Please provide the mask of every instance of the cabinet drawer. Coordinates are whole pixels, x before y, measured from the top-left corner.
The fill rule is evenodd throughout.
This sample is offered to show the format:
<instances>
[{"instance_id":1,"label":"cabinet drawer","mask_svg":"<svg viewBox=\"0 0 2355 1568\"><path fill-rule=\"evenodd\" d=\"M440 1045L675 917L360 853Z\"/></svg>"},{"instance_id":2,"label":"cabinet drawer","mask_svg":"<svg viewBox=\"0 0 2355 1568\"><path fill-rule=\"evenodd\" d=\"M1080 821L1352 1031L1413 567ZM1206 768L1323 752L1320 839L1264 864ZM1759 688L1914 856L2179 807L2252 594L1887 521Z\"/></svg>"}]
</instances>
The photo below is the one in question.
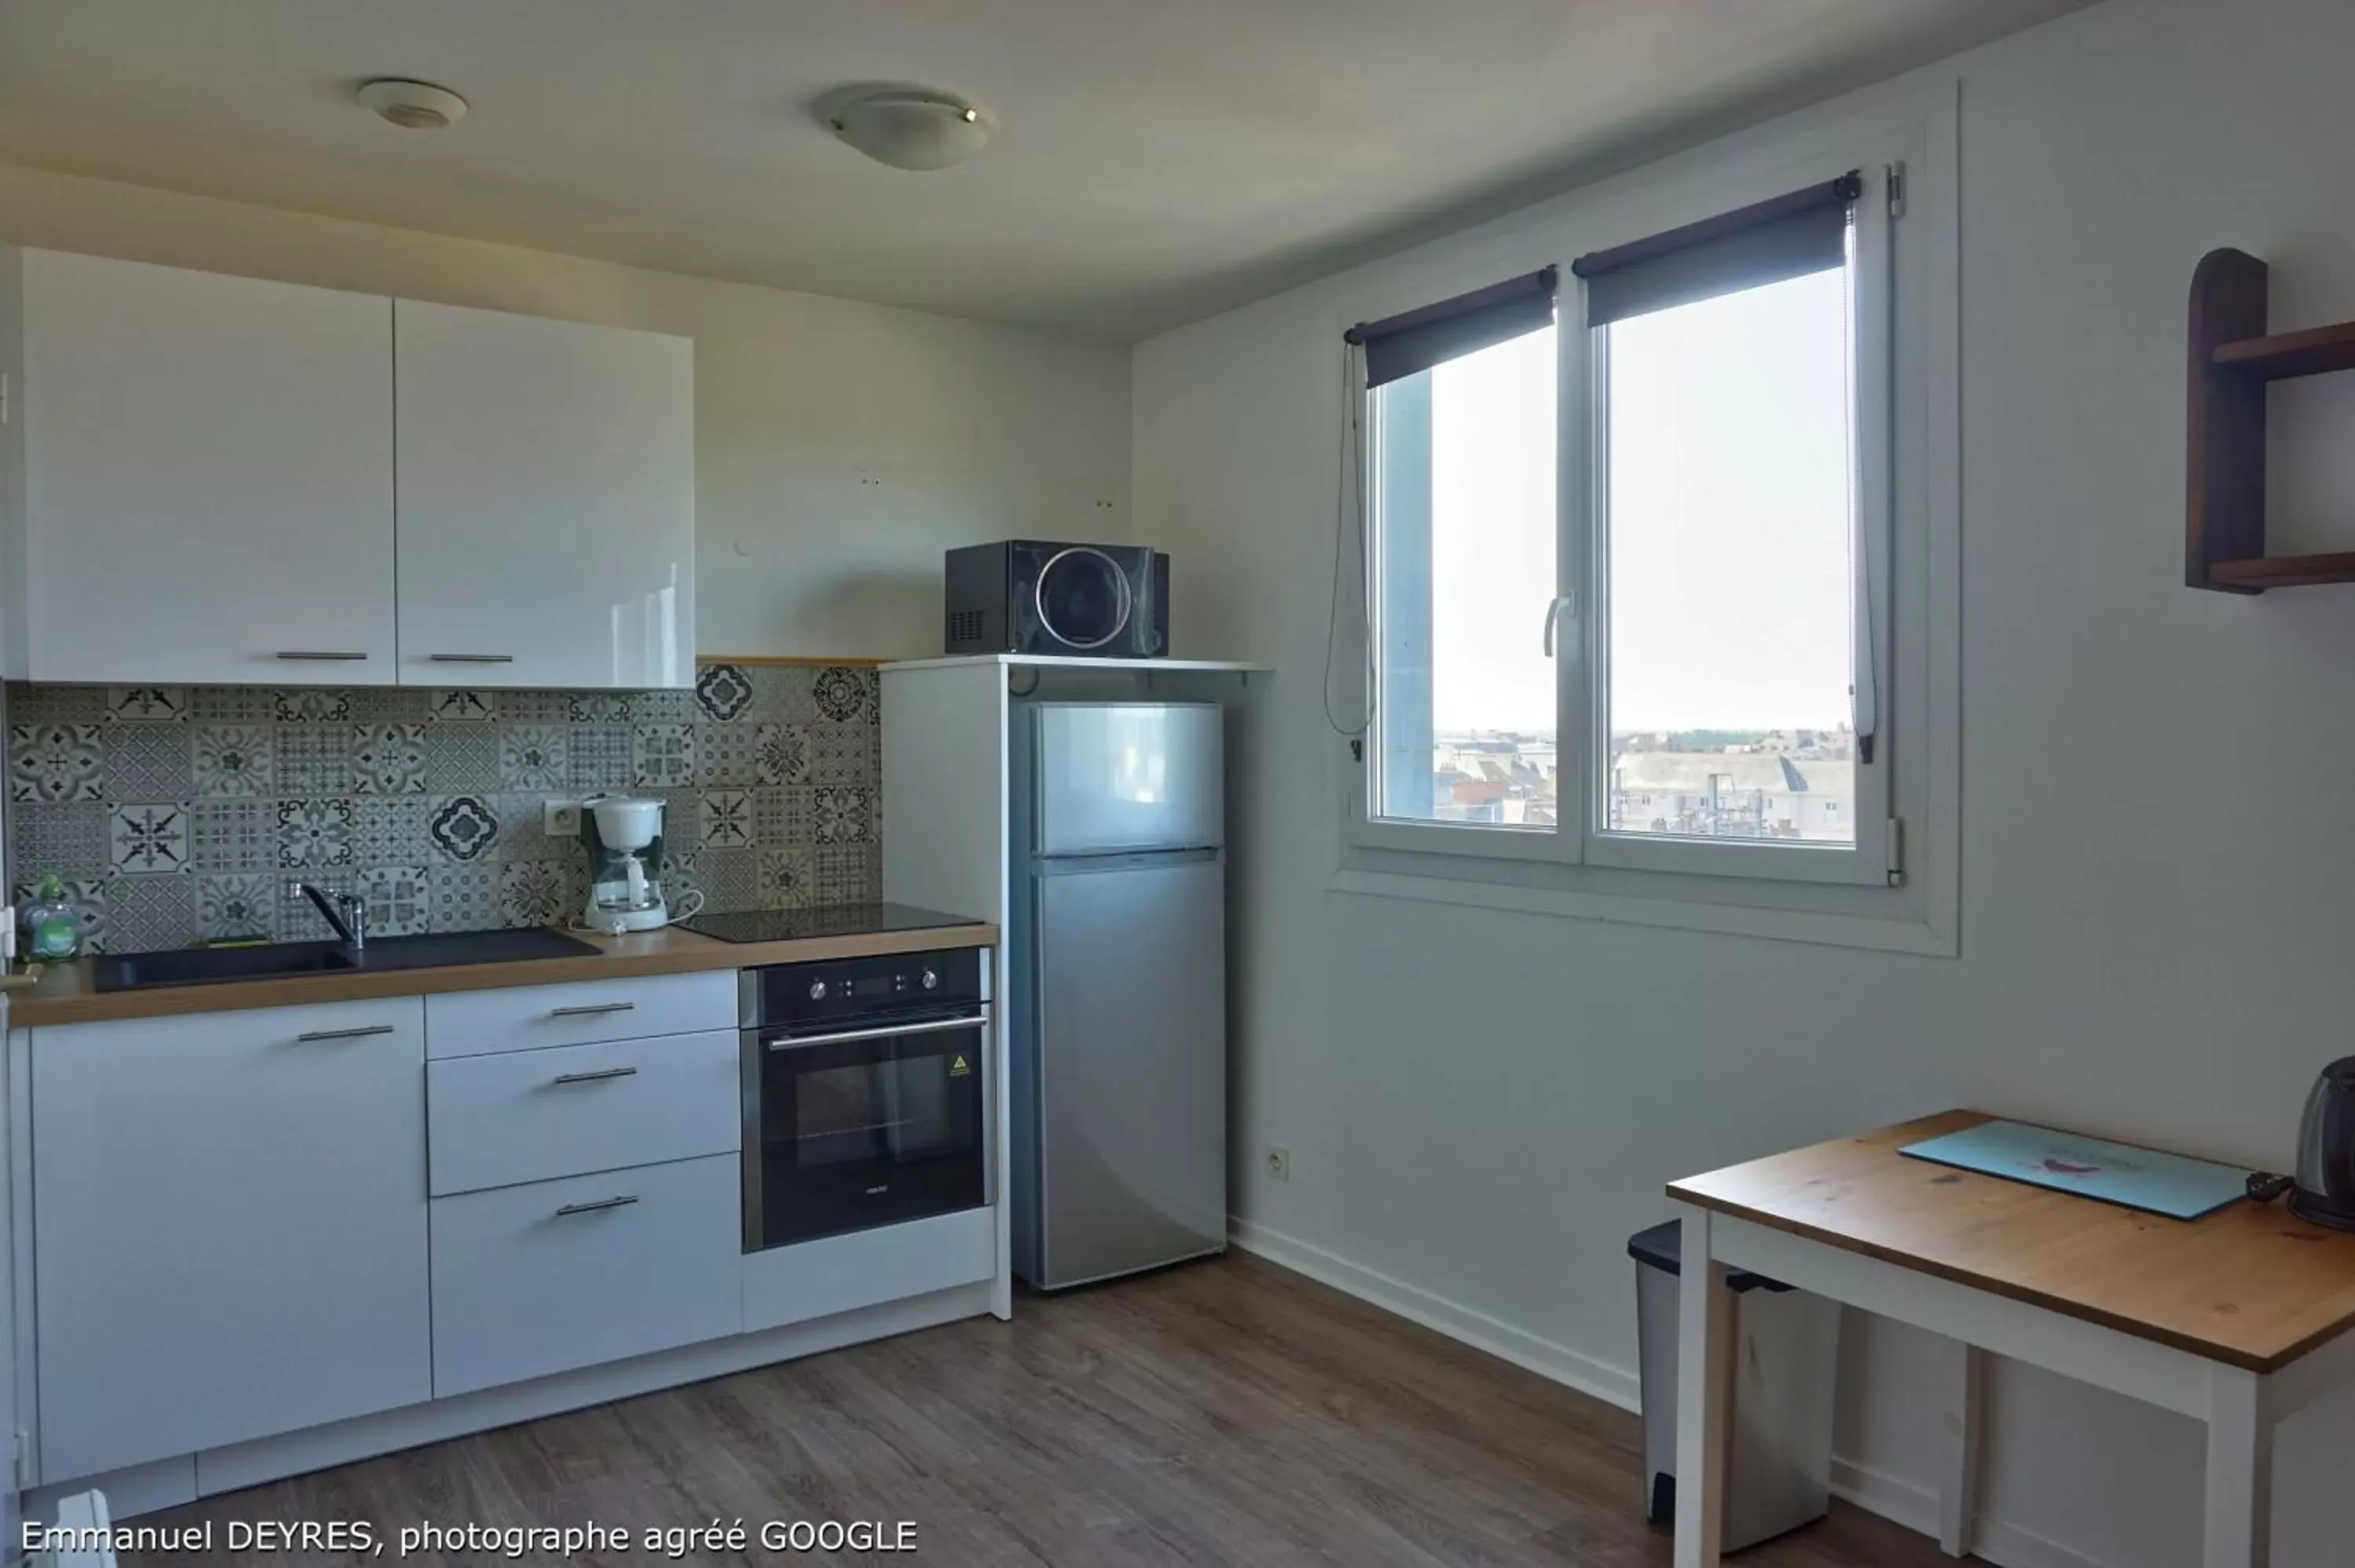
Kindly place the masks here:
<instances>
[{"instance_id":1,"label":"cabinet drawer","mask_svg":"<svg viewBox=\"0 0 2355 1568\"><path fill-rule=\"evenodd\" d=\"M741 1323L738 1160L719 1156L437 1199L430 1204L434 1394L442 1397L737 1333Z\"/></svg>"},{"instance_id":2,"label":"cabinet drawer","mask_svg":"<svg viewBox=\"0 0 2355 1568\"><path fill-rule=\"evenodd\" d=\"M436 1060L427 1067L431 1189L435 1196L721 1153L738 1149L741 1121L738 1034L729 1030Z\"/></svg>"},{"instance_id":3,"label":"cabinet drawer","mask_svg":"<svg viewBox=\"0 0 2355 1568\"><path fill-rule=\"evenodd\" d=\"M743 1312L746 1332L800 1322L993 1278L996 1266L996 1210L984 1207L751 1253L742 1259Z\"/></svg>"},{"instance_id":4,"label":"cabinet drawer","mask_svg":"<svg viewBox=\"0 0 2355 1568\"><path fill-rule=\"evenodd\" d=\"M736 1028L738 1009L736 971L719 971L432 995L426 999L427 1054L438 1059L604 1041Z\"/></svg>"}]
</instances>

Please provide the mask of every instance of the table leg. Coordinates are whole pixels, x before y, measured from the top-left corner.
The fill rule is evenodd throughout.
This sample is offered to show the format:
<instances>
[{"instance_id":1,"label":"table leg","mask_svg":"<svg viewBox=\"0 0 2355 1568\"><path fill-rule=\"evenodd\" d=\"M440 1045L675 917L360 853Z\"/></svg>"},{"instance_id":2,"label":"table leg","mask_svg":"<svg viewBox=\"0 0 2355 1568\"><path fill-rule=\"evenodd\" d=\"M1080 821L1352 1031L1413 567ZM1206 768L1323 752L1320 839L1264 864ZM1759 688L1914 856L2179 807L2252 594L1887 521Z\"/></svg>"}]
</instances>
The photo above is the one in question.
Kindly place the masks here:
<instances>
[{"instance_id":1,"label":"table leg","mask_svg":"<svg viewBox=\"0 0 2355 1568\"><path fill-rule=\"evenodd\" d=\"M2271 1503L2272 1422L2263 1374L2216 1364L2211 1369L2207 1439L2203 1566L2207 1568L2268 1568Z\"/></svg>"},{"instance_id":2,"label":"table leg","mask_svg":"<svg viewBox=\"0 0 2355 1568\"><path fill-rule=\"evenodd\" d=\"M1710 1214L1695 1209L1684 1215L1681 1237L1674 1568L1719 1568L1729 1439L1728 1425L1733 1341L1733 1296L1723 1287L1727 1269L1710 1256Z\"/></svg>"},{"instance_id":3,"label":"table leg","mask_svg":"<svg viewBox=\"0 0 2355 1568\"><path fill-rule=\"evenodd\" d=\"M1939 1490L1939 1540L1942 1550L1952 1558L1969 1556L1977 1510L1981 1446L1980 1432L1986 1378L1986 1353L1977 1347L1951 1339L1944 1342L1945 1397L1941 1424L1945 1451Z\"/></svg>"}]
</instances>

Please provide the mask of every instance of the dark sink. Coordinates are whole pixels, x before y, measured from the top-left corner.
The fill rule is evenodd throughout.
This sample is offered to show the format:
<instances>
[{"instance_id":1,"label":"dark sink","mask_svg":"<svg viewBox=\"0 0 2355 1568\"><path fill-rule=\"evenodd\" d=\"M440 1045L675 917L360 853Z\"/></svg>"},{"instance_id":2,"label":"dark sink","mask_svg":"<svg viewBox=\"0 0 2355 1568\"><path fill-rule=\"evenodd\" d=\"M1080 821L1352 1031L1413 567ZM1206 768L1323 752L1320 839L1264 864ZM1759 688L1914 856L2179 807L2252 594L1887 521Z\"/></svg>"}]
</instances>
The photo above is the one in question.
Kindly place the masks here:
<instances>
[{"instance_id":1,"label":"dark sink","mask_svg":"<svg viewBox=\"0 0 2355 1568\"><path fill-rule=\"evenodd\" d=\"M597 955L598 948L549 928L516 928L370 938L356 958L355 969L368 971L389 970Z\"/></svg>"},{"instance_id":2,"label":"dark sink","mask_svg":"<svg viewBox=\"0 0 2355 1568\"><path fill-rule=\"evenodd\" d=\"M549 928L522 928L371 938L357 954L335 941L275 944L259 947L175 949L93 958L93 985L100 992L320 974L395 971L427 968L595 955L596 948Z\"/></svg>"},{"instance_id":3,"label":"dark sink","mask_svg":"<svg viewBox=\"0 0 2355 1568\"><path fill-rule=\"evenodd\" d=\"M94 989L105 992L155 987L215 983L242 980L347 971L355 967L336 942L308 942L232 948L173 949L120 955L101 955L91 959Z\"/></svg>"}]
</instances>

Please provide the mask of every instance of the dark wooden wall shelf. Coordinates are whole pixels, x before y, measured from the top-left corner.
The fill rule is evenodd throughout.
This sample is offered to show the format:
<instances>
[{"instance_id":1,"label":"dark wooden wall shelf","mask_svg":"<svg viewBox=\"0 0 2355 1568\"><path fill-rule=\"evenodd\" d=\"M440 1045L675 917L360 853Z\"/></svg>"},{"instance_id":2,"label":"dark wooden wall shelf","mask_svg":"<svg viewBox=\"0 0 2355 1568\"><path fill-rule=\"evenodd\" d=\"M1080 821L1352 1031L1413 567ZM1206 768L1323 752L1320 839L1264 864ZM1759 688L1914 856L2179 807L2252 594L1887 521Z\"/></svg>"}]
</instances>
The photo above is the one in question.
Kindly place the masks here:
<instances>
[{"instance_id":1,"label":"dark wooden wall shelf","mask_svg":"<svg viewBox=\"0 0 2355 1568\"><path fill-rule=\"evenodd\" d=\"M2212 360L2216 366L2243 370L2267 381L2355 368L2355 323L2344 323L2300 332L2221 344L2213 350Z\"/></svg>"},{"instance_id":2,"label":"dark wooden wall shelf","mask_svg":"<svg viewBox=\"0 0 2355 1568\"><path fill-rule=\"evenodd\" d=\"M2190 297L2188 388L2189 438L2185 582L2191 587L2248 595L2276 588L2355 582L2355 552L2268 557L2265 552L2265 406L2268 382L2355 368L2355 323L2342 323L2287 334L2267 334L2267 264L2229 247L2209 252L2196 269Z\"/></svg>"}]
</instances>

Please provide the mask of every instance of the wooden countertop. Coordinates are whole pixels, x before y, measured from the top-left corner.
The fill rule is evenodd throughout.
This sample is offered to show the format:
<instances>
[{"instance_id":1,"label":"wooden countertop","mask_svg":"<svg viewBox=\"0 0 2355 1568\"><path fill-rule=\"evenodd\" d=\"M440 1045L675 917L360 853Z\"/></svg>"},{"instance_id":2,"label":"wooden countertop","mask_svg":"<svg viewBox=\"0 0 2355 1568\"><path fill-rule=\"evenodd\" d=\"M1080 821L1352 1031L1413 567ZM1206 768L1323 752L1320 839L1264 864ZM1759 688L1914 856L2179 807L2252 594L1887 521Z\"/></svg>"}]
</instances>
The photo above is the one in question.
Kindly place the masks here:
<instances>
[{"instance_id":1,"label":"wooden countertop","mask_svg":"<svg viewBox=\"0 0 2355 1568\"><path fill-rule=\"evenodd\" d=\"M89 960L41 967L19 978L33 981L8 993L10 1027L35 1028L82 1022L630 978L996 944L1000 933L994 924L975 921L946 927L734 945L678 928L609 938L579 932L567 933L600 949L595 955L356 973L306 975L101 993L92 989Z\"/></svg>"},{"instance_id":2,"label":"wooden countertop","mask_svg":"<svg viewBox=\"0 0 2355 1568\"><path fill-rule=\"evenodd\" d=\"M2273 1372L2355 1325L2355 1237L2299 1220L2280 1206L2239 1202L2193 1222L2181 1221L1900 1156L1899 1147L1993 1119L1981 1112L1957 1110L1670 1182L1670 1198L2029 1303L2247 1370Z\"/></svg>"}]
</instances>

